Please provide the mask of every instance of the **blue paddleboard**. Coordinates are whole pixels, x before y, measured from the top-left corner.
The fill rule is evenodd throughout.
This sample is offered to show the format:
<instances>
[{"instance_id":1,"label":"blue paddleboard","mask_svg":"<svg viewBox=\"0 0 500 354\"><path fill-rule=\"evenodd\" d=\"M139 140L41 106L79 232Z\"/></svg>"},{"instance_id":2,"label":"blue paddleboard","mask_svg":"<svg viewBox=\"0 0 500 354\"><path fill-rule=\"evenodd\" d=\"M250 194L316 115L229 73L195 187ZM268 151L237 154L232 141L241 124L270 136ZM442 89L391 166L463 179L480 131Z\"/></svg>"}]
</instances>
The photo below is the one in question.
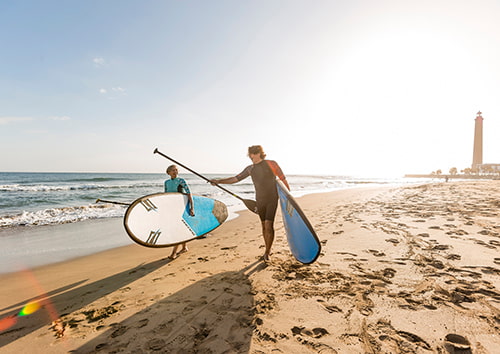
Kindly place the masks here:
<instances>
[{"instance_id":1,"label":"blue paddleboard","mask_svg":"<svg viewBox=\"0 0 500 354\"><path fill-rule=\"evenodd\" d=\"M300 262L306 264L313 263L319 256L321 249L320 242L312 226L299 206L284 184L280 181L277 181L277 185L283 220L290 249L294 257Z\"/></svg>"},{"instance_id":2,"label":"blue paddleboard","mask_svg":"<svg viewBox=\"0 0 500 354\"><path fill-rule=\"evenodd\" d=\"M220 226L226 219L228 214L226 205L219 201L202 196L192 195L195 216L191 216L189 212L188 196L180 193L157 193L140 197L128 207L124 217L124 226L127 233L135 243L148 247L169 247L202 236Z\"/></svg>"}]
</instances>

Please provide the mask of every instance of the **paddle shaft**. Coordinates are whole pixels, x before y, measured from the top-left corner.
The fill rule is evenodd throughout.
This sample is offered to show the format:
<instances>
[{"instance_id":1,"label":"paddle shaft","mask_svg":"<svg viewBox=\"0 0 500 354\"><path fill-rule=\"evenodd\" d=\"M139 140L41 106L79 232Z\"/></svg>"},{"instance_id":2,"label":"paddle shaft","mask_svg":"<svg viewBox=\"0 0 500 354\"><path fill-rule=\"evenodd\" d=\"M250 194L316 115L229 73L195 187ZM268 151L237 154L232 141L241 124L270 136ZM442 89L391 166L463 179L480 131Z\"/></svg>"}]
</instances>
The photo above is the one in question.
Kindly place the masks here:
<instances>
[{"instance_id":1,"label":"paddle shaft","mask_svg":"<svg viewBox=\"0 0 500 354\"><path fill-rule=\"evenodd\" d=\"M96 202L97 203L101 202L114 204L123 205L129 206L130 204L128 203L112 201L105 200L99 199L97 199Z\"/></svg>"},{"instance_id":2,"label":"paddle shaft","mask_svg":"<svg viewBox=\"0 0 500 354\"><path fill-rule=\"evenodd\" d=\"M251 211L256 212L256 204L253 200L244 199L225 188L219 185L220 184L213 183L213 185L214 185L227 193L228 193L234 197L244 202L245 204ZM212 183L209 179L193 170L172 158L166 155L161 152L156 148L153 153L156 153L171 161L189 171L208 182ZM251 206L249 204L250 202Z\"/></svg>"}]
</instances>

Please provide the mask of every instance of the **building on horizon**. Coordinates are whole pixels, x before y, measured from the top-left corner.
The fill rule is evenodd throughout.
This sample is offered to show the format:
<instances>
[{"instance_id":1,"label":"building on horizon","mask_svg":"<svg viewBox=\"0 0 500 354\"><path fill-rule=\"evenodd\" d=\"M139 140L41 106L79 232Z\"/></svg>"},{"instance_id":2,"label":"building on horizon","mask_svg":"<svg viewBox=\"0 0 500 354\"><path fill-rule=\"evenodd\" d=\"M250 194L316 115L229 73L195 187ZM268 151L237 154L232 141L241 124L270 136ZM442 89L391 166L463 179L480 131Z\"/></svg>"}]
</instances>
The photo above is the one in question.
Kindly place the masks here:
<instances>
[{"instance_id":1,"label":"building on horizon","mask_svg":"<svg viewBox=\"0 0 500 354\"><path fill-rule=\"evenodd\" d=\"M481 165L483 164L483 121L482 112L478 110L475 120L474 140L473 151L473 158L471 168L474 170L479 170Z\"/></svg>"},{"instance_id":2,"label":"building on horizon","mask_svg":"<svg viewBox=\"0 0 500 354\"><path fill-rule=\"evenodd\" d=\"M473 158L472 162L471 169L480 173L496 172L500 172L500 164L495 164L491 163L483 164L483 121L482 112L478 110L475 120L474 140L473 151Z\"/></svg>"}]
</instances>

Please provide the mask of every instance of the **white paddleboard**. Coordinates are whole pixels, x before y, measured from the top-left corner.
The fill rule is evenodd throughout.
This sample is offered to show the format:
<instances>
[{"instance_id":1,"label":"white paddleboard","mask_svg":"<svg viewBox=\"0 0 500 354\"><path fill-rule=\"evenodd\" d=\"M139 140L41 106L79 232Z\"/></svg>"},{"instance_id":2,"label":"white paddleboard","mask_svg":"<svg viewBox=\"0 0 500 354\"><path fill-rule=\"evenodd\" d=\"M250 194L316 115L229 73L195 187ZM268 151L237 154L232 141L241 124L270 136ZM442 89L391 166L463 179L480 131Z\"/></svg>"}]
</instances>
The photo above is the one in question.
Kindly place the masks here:
<instances>
[{"instance_id":1,"label":"white paddleboard","mask_svg":"<svg viewBox=\"0 0 500 354\"><path fill-rule=\"evenodd\" d=\"M188 196L180 193L158 193L141 197L132 203L128 208L124 217L124 226L127 233L135 243L148 247L169 247L202 236L218 227L227 219L228 214L226 205L219 201L202 196L192 195L195 216L189 215Z\"/></svg>"}]
</instances>

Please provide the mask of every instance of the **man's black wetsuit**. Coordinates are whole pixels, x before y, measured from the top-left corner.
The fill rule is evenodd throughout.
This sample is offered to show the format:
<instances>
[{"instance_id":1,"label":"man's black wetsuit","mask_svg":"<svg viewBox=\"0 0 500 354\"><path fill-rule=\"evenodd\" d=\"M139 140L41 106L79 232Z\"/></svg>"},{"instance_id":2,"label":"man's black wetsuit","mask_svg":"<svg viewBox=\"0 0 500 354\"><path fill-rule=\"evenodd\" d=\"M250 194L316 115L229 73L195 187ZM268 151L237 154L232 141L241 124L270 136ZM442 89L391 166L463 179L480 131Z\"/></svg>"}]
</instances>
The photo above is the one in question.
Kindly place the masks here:
<instances>
[{"instance_id":1,"label":"man's black wetsuit","mask_svg":"<svg viewBox=\"0 0 500 354\"><path fill-rule=\"evenodd\" d=\"M271 160L263 160L260 162L246 167L241 173L236 176L237 180L240 181L251 175L251 177L255 188L258 213L261 221L267 220L274 221L278 203L278 194L276 186L276 176L284 176L280 168L276 162Z\"/></svg>"}]
</instances>

